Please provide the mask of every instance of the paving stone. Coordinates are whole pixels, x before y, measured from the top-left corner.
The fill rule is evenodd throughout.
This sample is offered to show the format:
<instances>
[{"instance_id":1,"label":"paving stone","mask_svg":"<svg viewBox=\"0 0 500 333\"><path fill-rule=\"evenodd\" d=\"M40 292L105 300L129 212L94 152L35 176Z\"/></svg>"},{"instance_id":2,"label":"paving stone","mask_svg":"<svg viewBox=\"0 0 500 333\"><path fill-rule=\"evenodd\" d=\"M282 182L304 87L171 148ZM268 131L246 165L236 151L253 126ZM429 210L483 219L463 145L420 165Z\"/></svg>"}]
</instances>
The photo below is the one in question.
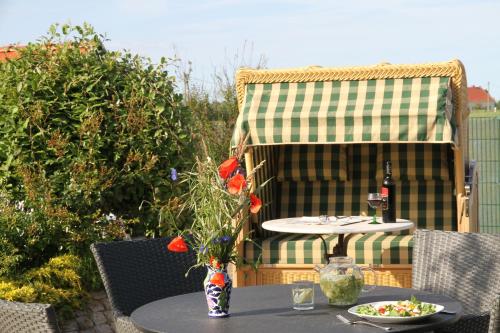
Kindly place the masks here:
<instances>
[{"instance_id":1,"label":"paving stone","mask_svg":"<svg viewBox=\"0 0 500 333\"><path fill-rule=\"evenodd\" d=\"M110 311L105 311L104 314L107 319L108 322L113 323L114 323L114 317L112 312Z\"/></svg>"},{"instance_id":2,"label":"paving stone","mask_svg":"<svg viewBox=\"0 0 500 333\"><path fill-rule=\"evenodd\" d=\"M95 327L95 331L98 333L114 333L114 331L110 325L106 324L102 324Z\"/></svg>"},{"instance_id":3,"label":"paving stone","mask_svg":"<svg viewBox=\"0 0 500 333\"><path fill-rule=\"evenodd\" d=\"M77 317L76 320L81 331L82 330L86 330L91 328L94 327L94 323L90 318L86 317Z\"/></svg>"},{"instance_id":4,"label":"paving stone","mask_svg":"<svg viewBox=\"0 0 500 333\"><path fill-rule=\"evenodd\" d=\"M116 330L113 313L112 313L110 304L105 291L99 291L90 293L90 299L86 307L82 309L74 311L75 319L64 322L62 326L62 333L114 333Z\"/></svg>"},{"instance_id":5,"label":"paving stone","mask_svg":"<svg viewBox=\"0 0 500 333\"><path fill-rule=\"evenodd\" d=\"M78 325L77 321L73 319L74 320L69 320L64 322L62 326L62 328L64 332L77 331L78 329Z\"/></svg>"},{"instance_id":6,"label":"paving stone","mask_svg":"<svg viewBox=\"0 0 500 333\"><path fill-rule=\"evenodd\" d=\"M107 300L107 295L105 291L98 291L100 292L95 292L91 293L91 297L94 299L99 300Z\"/></svg>"},{"instance_id":7,"label":"paving stone","mask_svg":"<svg viewBox=\"0 0 500 333\"><path fill-rule=\"evenodd\" d=\"M76 310L74 311L75 317L83 317L88 316L88 315L87 311L81 310Z\"/></svg>"},{"instance_id":8,"label":"paving stone","mask_svg":"<svg viewBox=\"0 0 500 333\"><path fill-rule=\"evenodd\" d=\"M94 328L90 328L90 329L81 330L80 333L96 333L96 330Z\"/></svg>"},{"instance_id":9,"label":"paving stone","mask_svg":"<svg viewBox=\"0 0 500 333\"><path fill-rule=\"evenodd\" d=\"M102 303L94 300L90 300L88 304L89 309L91 312L95 312L104 311L105 309Z\"/></svg>"},{"instance_id":10,"label":"paving stone","mask_svg":"<svg viewBox=\"0 0 500 333\"><path fill-rule=\"evenodd\" d=\"M107 300L102 300L102 304L103 304L106 310L111 310L111 306L109 301L106 299Z\"/></svg>"},{"instance_id":11,"label":"paving stone","mask_svg":"<svg viewBox=\"0 0 500 333\"><path fill-rule=\"evenodd\" d=\"M107 319L103 312L94 312L91 314L91 318L92 320L96 326L100 324L106 323L107 321Z\"/></svg>"}]
</instances>

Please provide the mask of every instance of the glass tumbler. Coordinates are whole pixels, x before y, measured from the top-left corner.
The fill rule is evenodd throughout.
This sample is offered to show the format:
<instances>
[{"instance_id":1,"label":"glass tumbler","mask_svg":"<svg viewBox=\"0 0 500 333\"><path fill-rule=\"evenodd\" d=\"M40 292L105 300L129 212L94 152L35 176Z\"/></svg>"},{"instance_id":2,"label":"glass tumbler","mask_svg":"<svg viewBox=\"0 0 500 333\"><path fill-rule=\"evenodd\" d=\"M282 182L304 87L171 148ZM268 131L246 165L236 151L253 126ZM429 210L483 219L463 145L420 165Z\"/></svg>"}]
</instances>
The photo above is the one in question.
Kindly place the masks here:
<instances>
[{"instance_id":1,"label":"glass tumbler","mask_svg":"<svg viewBox=\"0 0 500 333\"><path fill-rule=\"evenodd\" d=\"M293 309L298 310L310 310L314 309L314 281L300 280L302 281L294 281L292 284L292 295Z\"/></svg>"}]
</instances>

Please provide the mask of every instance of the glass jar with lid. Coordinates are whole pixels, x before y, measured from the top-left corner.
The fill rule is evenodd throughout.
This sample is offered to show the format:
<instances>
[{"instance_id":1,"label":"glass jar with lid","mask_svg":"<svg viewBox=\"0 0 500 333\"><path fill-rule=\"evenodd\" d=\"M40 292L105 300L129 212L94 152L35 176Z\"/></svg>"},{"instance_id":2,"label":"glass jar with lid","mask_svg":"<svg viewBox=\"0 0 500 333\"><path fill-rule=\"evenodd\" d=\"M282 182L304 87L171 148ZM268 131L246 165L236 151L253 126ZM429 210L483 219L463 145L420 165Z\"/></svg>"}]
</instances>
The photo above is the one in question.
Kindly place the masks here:
<instances>
[{"instance_id":1,"label":"glass jar with lid","mask_svg":"<svg viewBox=\"0 0 500 333\"><path fill-rule=\"evenodd\" d=\"M315 266L320 275L320 287L322 291L328 299L331 306L349 306L357 303L360 293L372 290L376 287L364 288L364 279L362 270L369 270L376 274L371 268L365 267L360 267L354 264L352 258L345 256L339 257L329 257L329 264L323 267Z\"/></svg>"}]
</instances>

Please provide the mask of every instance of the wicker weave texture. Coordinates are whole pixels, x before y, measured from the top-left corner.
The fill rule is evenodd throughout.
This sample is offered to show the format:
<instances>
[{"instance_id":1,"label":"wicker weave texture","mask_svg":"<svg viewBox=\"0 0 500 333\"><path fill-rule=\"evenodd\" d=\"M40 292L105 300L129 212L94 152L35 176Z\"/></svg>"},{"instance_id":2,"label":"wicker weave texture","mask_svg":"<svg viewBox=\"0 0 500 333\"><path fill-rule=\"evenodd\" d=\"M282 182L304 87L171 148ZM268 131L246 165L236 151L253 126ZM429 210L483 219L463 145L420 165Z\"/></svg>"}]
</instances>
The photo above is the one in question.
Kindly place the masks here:
<instances>
[{"instance_id":1,"label":"wicker weave texture","mask_svg":"<svg viewBox=\"0 0 500 333\"><path fill-rule=\"evenodd\" d=\"M478 315L467 315L463 316L460 320L452 325L442 329L436 331L433 333L487 333L488 331L489 314L485 313Z\"/></svg>"},{"instance_id":2,"label":"wicker weave texture","mask_svg":"<svg viewBox=\"0 0 500 333\"><path fill-rule=\"evenodd\" d=\"M123 315L128 316L137 308L145 304L163 298L203 290L203 280L206 274L206 269L192 269L186 278L185 274L195 262L195 254L191 251L187 253L173 253L167 250L168 238L159 238L134 241L122 241L106 243L97 243L92 245L91 249L97 262L98 268L115 315Z\"/></svg>"},{"instance_id":3,"label":"wicker weave texture","mask_svg":"<svg viewBox=\"0 0 500 333\"><path fill-rule=\"evenodd\" d=\"M285 264L278 268L274 267L268 267L271 265L261 265L256 273L249 269L240 269L240 274L245 277L239 282L238 287L255 285L278 284L289 284L297 280L310 280L319 283L319 274L313 270L312 265L290 265L291 267L284 268ZM388 286L407 288L411 288L411 265L384 265L384 268L376 267L371 267L376 271L375 275L370 272L363 272L365 284Z\"/></svg>"},{"instance_id":4,"label":"wicker weave texture","mask_svg":"<svg viewBox=\"0 0 500 333\"><path fill-rule=\"evenodd\" d=\"M492 308L490 312L490 316L489 333L500 333L500 294L497 294L495 300L494 300Z\"/></svg>"},{"instance_id":5,"label":"wicker weave texture","mask_svg":"<svg viewBox=\"0 0 500 333\"><path fill-rule=\"evenodd\" d=\"M55 312L52 306L47 304L27 303L23 303L0 300L0 333L56 333L60 332L57 322Z\"/></svg>"},{"instance_id":6,"label":"wicker weave texture","mask_svg":"<svg viewBox=\"0 0 500 333\"><path fill-rule=\"evenodd\" d=\"M425 230L417 230L414 237L413 270L413 288L446 295L455 298L462 303L466 316L450 329L454 332L487 332L491 307L500 288L500 235L435 231ZM472 327L478 328L471 331Z\"/></svg>"},{"instance_id":7,"label":"wicker weave texture","mask_svg":"<svg viewBox=\"0 0 500 333\"><path fill-rule=\"evenodd\" d=\"M142 333L142 331L139 331L135 326L131 320L130 317L126 316L119 316L115 317L115 323L116 331L119 333Z\"/></svg>"}]
</instances>

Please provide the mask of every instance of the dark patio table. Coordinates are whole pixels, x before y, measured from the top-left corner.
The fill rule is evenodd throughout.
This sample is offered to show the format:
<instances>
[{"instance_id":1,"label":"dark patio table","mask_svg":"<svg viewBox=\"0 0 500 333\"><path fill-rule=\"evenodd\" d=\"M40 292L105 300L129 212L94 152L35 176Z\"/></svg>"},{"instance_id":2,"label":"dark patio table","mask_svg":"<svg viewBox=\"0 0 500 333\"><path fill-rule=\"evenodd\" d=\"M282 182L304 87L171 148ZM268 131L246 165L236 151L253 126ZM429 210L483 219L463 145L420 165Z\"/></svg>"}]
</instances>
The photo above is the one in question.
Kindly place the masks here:
<instances>
[{"instance_id":1,"label":"dark patio table","mask_svg":"<svg viewBox=\"0 0 500 333\"><path fill-rule=\"evenodd\" d=\"M319 285L315 285L315 310L299 311L292 309L291 285L266 285L233 289L231 294L230 317L219 319L208 319L206 300L203 292L192 293L163 299L146 304L135 310L131 315L131 319L138 329L144 332L189 333L193 332L214 333L225 333L240 332L249 333L258 332L285 333L304 332L327 333L372 332L385 332L378 328L361 325L347 325L338 320L335 315L341 314L350 319L357 319L347 312L347 308L337 308L329 306L326 297L322 294ZM447 311L455 311L457 314L437 314L420 322L405 325L399 324L380 324L392 327L391 332L426 332L455 323L461 317L462 309L460 303L449 297L410 289L378 286L372 291L361 295L358 304L380 301L409 299L413 295L423 301L443 305Z\"/></svg>"}]
</instances>

